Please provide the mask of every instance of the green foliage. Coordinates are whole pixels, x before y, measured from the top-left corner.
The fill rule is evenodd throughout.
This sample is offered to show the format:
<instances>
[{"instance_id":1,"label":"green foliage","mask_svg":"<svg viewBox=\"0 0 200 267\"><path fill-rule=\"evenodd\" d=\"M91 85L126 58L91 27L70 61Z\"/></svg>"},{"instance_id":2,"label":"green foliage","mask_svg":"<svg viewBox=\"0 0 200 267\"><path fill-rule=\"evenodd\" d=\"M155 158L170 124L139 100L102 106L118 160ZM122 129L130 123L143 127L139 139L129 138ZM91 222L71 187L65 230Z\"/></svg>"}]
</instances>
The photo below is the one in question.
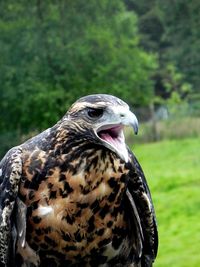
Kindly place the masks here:
<instances>
[{"instance_id":1,"label":"green foliage","mask_svg":"<svg viewBox=\"0 0 200 267\"><path fill-rule=\"evenodd\" d=\"M200 138L188 139L176 141L168 141L151 144L141 145L137 145L134 149L135 153L143 167L151 190L155 206L158 221L159 237L159 246L158 257L155 263L155 267L188 267L186 266L198 267L200 263L200 238L199 234L200 228L199 220L200 212L199 206L200 206L199 194L200 186L199 180L200 166L200 153L197 148L199 146Z\"/></svg>"},{"instance_id":2,"label":"green foliage","mask_svg":"<svg viewBox=\"0 0 200 267\"><path fill-rule=\"evenodd\" d=\"M169 106L167 107L169 108L174 105L186 102L188 99L189 94L192 92L192 87L190 83L184 82L184 75L178 71L174 64L170 63L165 66L164 66L156 71L155 74L155 78L157 81L155 87L157 91L154 101L155 104L161 104Z\"/></svg>"},{"instance_id":3,"label":"green foliage","mask_svg":"<svg viewBox=\"0 0 200 267\"><path fill-rule=\"evenodd\" d=\"M196 91L199 92L199 81L200 83L199 71L200 57L199 50L200 30L199 32L200 18L200 2L197 0L185 1L187 0L165 1L160 0L156 2L162 13L161 20L163 24L165 29L165 33L163 36L163 43L166 43L164 59L168 61L172 61L184 75L187 82L191 83Z\"/></svg>"},{"instance_id":4,"label":"green foliage","mask_svg":"<svg viewBox=\"0 0 200 267\"><path fill-rule=\"evenodd\" d=\"M84 3L80 0L72 1L40 1L28 2L24 0L18 1L9 0L0 2L0 33L1 37L0 46L0 70L1 82L0 91L1 97L0 132L16 129L20 132L27 132L36 128L40 130L49 126L65 113L70 104L81 96L93 93L110 93L125 99L131 104L146 104L153 96L153 84L150 77L156 66L156 61L154 56L143 51L138 45L137 18L134 12L127 11L122 0L105 0L101 1L91 0Z\"/></svg>"},{"instance_id":5,"label":"green foliage","mask_svg":"<svg viewBox=\"0 0 200 267\"><path fill-rule=\"evenodd\" d=\"M147 1L125 0L126 4L129 10L135 10L139 17L138 21L140 37L140 45L147 51L152 51L158 55L158 68L154 75L155 85L155 94L160 96L165 99L174 94L174 88L182 98L191 90L198 92L200 80L199 75L200 54L199 53L199 43L200 5L199 1L195 0L190 1L182 0L170 1L156 0ZM173 79L166 80L169 76Z\"/></svg>"}]
</instances>

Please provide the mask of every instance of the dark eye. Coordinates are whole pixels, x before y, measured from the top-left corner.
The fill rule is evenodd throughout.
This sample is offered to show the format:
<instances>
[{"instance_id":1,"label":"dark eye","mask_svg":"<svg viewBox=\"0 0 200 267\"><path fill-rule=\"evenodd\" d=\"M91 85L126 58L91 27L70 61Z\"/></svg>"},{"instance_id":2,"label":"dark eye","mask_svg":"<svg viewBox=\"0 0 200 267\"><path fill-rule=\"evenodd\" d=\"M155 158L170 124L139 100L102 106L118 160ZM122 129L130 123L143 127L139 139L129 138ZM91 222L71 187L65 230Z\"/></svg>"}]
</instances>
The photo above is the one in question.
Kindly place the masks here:
<instances>
[{"instance_id":1,"label":"dark eye","mask_svg":"<svg viewBox=\"0 0 200 267\"><path fill-rule=\"evenodd\" d=\"M87 113L89 117L90 118L94 118L92 119L99 118L103 115L104 110L102 109L100 109L88 108Z\"/></svg>"}]
</instances>

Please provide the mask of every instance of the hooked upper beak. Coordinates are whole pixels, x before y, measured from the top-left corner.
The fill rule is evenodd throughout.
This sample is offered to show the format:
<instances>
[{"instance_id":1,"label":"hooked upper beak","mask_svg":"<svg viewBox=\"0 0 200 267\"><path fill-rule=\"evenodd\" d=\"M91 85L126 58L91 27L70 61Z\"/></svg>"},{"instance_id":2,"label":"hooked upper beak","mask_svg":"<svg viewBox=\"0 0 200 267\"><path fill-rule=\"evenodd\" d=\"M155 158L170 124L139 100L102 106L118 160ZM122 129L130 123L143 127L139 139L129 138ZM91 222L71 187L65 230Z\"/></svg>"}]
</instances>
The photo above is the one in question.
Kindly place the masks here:
<instances>
[{"instance_id":1,"label":"hooked upper beak","mask_svg":"<svg viewBox=\"0 0 200 267\"><path fill-rule=\"evenodd\" d=\"M128 126L130 125L133 129L135 134L139 133L138 132L138 122L137 118L134 113L133 113L129 110L127 110L123 112L121 111L119 115L120 115L121 120L121 124L124 125Z\"/></svg>"},{"instance_id":2,"label":"hooked upper beak","mask_svg":"<svg viewBox=\"0 0 200 267\"><path fill-rule=\"evenodd\" d=\"M115 113L116 121L118 120L118 123L125 126L131 126L133 129L135 134L139 133L138 132L138 121L136 115L131 111L127 108L123 107L112 107L113 113L114 115Z\"/></svg>"}]
</instances>

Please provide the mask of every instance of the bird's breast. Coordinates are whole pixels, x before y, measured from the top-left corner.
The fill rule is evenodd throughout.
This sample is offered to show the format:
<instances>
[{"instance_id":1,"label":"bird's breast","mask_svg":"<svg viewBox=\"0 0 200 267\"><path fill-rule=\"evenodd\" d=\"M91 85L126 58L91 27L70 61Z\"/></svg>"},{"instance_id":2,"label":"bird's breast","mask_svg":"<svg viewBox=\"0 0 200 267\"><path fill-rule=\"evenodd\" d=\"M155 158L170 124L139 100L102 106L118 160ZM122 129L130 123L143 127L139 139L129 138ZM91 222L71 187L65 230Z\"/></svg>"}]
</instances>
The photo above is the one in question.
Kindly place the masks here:
<instances>
[{"instance_id":1,"label":"bird's breast","mask_svg":"<svg viewBox=\"0 0 200 267\"><path fill-rule=\"evenodd\" d=\"M39 251L41 255L45 255L49 253L58 259L59 258L67 259L73 262L80 258L86 258L100 251L106 255L111 255L110 251L117 251L120 245L120 241L126 230L126 225L124 218L122 200L126 185L128 171L120 160L109 154L101 161L101 153L97 151L94 156L86 159L73 160L68 168L64 164L64 158L56 165L44 171L45 163L38 169L31 172L24 166L22 182L20 188L20 196L27 206L27 241L34 250ZM35 183L36 177L37 175L37 183Z\"/></svg>"}]
</instances>

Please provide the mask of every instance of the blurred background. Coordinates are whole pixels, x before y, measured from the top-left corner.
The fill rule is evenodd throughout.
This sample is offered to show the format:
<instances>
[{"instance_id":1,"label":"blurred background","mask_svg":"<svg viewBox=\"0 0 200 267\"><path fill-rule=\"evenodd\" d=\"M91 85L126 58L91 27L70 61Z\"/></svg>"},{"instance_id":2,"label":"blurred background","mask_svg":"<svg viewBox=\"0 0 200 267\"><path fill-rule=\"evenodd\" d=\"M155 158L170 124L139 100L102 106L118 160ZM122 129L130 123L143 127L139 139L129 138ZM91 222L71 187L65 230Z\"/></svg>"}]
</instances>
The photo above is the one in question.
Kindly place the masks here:
<instances>
[{"instance_id":1,"label":"blurred background","mask_svg":"<svg viewBox=\"0 0 200 267\"><path fill-rule=\"evenodd\" d=\"M53 0L38 0L28 1L0 0L0 158L13 146L51 126L62 117L72 103L81 96L94 93L108 93L118 96L127 102L138 117L140 124L139 136L134 137L128 129L126 133L127 140L141 163L150 185L158 220L160 243L158 257L155 264L156 267L172 266L177 267L200 267L200 199L199 195L200 185L200 71L200 2L196 0L100 0Z\"/></svg>"}]
</instances>

